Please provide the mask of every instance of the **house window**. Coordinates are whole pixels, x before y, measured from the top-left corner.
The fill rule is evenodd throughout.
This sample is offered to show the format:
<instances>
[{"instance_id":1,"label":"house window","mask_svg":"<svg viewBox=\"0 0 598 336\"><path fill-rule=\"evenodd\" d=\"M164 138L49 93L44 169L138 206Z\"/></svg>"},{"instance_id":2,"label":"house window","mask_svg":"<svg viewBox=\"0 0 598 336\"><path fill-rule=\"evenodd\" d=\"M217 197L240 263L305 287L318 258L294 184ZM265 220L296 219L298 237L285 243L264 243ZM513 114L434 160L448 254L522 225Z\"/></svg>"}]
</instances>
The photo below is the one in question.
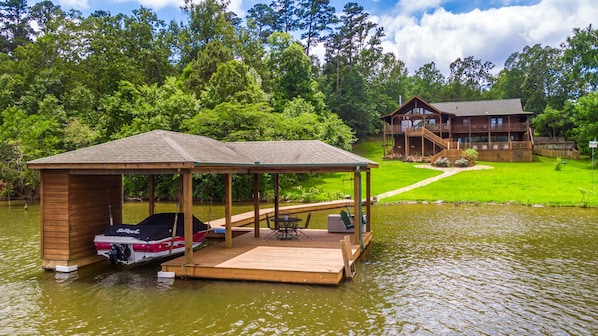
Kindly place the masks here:
<instances>
[{"instance_id":1,"label":"house window","mask_svg":"<svg viewBox=\"0 0 598 336\"><path fill-rule=\"evenodd\" d=\"M495 129L497 128L501 128L503 124L503 118L501 117L494 117L490 119L491 128Z\"/></svg>"},{"instance_id":2,"label":"house window","mask_svg":"<svg viewBox=\"0 0 598 336\"><path fill-rule=\"evenodd\" d=\"M462 120L463 126L468 127L470 126L470 118L463 118Z\"/></svg>"}]
</instances>

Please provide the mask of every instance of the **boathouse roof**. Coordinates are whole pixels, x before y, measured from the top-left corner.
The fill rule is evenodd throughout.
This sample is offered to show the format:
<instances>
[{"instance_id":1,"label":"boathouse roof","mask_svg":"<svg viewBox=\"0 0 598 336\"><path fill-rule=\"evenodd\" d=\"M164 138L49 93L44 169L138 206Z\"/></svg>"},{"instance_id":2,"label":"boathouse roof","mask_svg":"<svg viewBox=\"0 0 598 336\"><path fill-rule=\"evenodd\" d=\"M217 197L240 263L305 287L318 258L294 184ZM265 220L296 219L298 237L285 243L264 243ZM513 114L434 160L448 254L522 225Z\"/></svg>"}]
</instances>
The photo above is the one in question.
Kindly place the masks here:
<instances>
[{"instance_id":1,"label":"boathouse roof","mask_svg":"<svg viewBox=\"0 0 598 336\"><path fill-rule=\"evenodd\" d=\"M205 168L222 169L234 169L239 172L286 168L301 171L326 167L334 169L341 167L377 167L378 163L316 140L292 141L221 142L207 137L162 130L156 130L141 134L28 162L28 167L34 169L74 169L123 170L180 169L184 168L199 169Z\"/></svg>"}]
</instances>

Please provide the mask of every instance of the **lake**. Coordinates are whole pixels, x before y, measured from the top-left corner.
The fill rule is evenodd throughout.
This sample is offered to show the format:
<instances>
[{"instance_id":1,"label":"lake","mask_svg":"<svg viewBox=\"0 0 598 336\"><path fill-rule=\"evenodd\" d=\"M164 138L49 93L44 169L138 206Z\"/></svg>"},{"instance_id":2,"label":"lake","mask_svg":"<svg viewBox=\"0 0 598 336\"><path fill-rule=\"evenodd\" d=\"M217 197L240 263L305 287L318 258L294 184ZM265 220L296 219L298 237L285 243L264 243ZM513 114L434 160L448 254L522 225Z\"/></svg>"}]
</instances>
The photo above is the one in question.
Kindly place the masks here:
<instances>
[{"instance_id":1,"label":"lake","mask_svg":"<svg viewBox=\"0 0 598 336\"><path fill-rule=\"evenodd\" d=\"M506 205L474 205L434 204L376 205L372 207L373 242L357 264L357 277L336 287L266 283L189 280L158 280L159 262L131 268L114 267L102 262L68 274L49 272L41 269L39 242L39 205L31 205L25 210L22 203L13 202L11 206L0 202L0 256L2 263L0 274L0 335L110 335L114 334L151 335L423 335L597 335L598 329L598 209L564 208L541 208ZM124 219L143 217L148 204L126 203ZM216 218L223 212L220 206L197 205L199 219ZM314 214L312 221L315 227L324 227L328 211Z\"/></svg>"}]
</instances>

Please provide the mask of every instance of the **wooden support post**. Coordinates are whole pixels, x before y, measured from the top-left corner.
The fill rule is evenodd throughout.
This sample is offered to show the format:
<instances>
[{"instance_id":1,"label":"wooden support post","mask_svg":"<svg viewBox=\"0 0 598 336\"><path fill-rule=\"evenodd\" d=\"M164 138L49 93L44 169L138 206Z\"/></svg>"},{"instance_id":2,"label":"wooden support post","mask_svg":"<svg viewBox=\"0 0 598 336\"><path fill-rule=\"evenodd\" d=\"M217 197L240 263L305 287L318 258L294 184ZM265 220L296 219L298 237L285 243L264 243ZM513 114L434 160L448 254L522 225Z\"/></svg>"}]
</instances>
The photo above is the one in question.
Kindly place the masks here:
<instances>
[{"instance_id":1,"label":"wooden support post","mask_svg":"<svg viewBox=\"0 0 598 336\"><path fill-rule=\"evenodd\" d=\"M359 171L354 171L354 209L353 214L354 234L354 238L356 242L360 242L361 228L361 218L359 218L361 203L360 185L361 183L361 175Z\"/></svg>"},{"instance_id":2,"label":"wooden support post","mask_svg":"<svg viewBox=\"0 0 598 336\"><path fill-rule=\"evenodd\" d=\"M192 186L192 174L190 170L186 170L181 174L182 182L182 193L183 197L182 201L184 217L184 224L185 254L184 258L185 260L185 264L193 264L193 254L193 209Z\"/></svg>"},{"instance_id":3,"label":"wooden support post","mask_svg":"<svg viewBox=\"0 0 598 336\"><path fill-rule=\"evenodd\" d=\"M367 169L366 174L366 220L367 218L366 225L366 231L369 232L371 231L371 174L370 169Z\"/></svg>"},{"instance_id":4,"label":"wooden support post","mask_svg":"<svg viewBox=\"0 0 598 336\"><path fill-rule=\"evenodd\" d=\"M261 237L260 236L260 210L259 187L259 174L254 174L253 177L253 190L254 212L254 236L257 238Z\"/></svg>"},{"instance_id":5,"label":"wooden support post","mask_svg":"<svg viewBox=\"0 0 598 336\"><path fill-rule=\"evenodd\" d=\"M232 248L232 175L233 174L229 173L225 175L225 205L224 203L225 211L225 248Z\"/></svg>"},{"instance_id":6,"label":"wooden support post","mask_svg":"<svg viewBox=\"0 0 598 336\"><path fill-rule=\"evenodd\" d=\"M352 257L352 252L350 240L350 236L344 236L344 239L340 240L341 246L341 251L343 258L345 274L347 278L353 278L356 274L355 266Z\"/></svg>"},{"instance_id":7,"label":"wooden support post","mask_svg":"<svg viewBox=\"0 0 598 336\"><path fill-rule=\"evenodd\" d=\"M155 180L154 176L156 176L152 174L148 176L148 182L149 186L148 191L149 213L150 216L154 214L155 212Z\"/></svg>"},{"instance_id":8,"label":"wooden support post","mask_svg":"<svg viewBox=\"0 0 598 336\"><path fill-rule=\"evenodd\" d=\"M274 218L278 218L279 216L279 200L280 202L279 195L279 174L275 172L274 177Z\"/></svg>"}]
</instances>

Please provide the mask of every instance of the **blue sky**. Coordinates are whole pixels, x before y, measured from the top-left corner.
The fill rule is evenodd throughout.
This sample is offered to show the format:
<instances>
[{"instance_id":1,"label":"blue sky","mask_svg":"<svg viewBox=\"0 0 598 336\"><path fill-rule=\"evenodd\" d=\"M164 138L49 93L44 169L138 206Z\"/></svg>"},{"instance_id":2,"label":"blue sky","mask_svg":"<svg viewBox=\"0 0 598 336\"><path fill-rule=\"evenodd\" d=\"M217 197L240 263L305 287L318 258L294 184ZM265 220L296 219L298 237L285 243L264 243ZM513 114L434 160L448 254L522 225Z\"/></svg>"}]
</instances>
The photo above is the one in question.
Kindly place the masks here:
<instances>
[{"instance_id":1,"label":"blue sky","mask_svg":"<svg viewBox=\"0 0 598 336\"><path fill-rule=\"evenodd\" d=\"M491 61L495 66L495 73L502 68L507 57L514 52L519 52L527 45L541 44L556 47L572 34L572 28L586 27L591 23L595 28L598 17L598 6L595 0L398 0L391 1L381 0L351 0L360 4L370 15L370 19L385 28L386 36L383 41L384 50L393 53L406 63L410 73L414 73L418 68L427 63L434 62L443 73L448 74L450 63L457 59L472 56L483 61ZM86 15L96 10L107 10L113 14L120 13L130 14L132 10L138 8L142 5L153 9L161 19L168 22L172 20L180 21L185 19L180 10L183 0L52 0L65 10L72 9L79 9ZM270 1L246 0L230 0L229 9L244 19L247 10L257 3L270 3ZM331 4L336 8L337 12L341 12L348 0L331 0ZM323 55L323 48L317 48L315 52ZM30 0L30 4L37 2Z\"/></svg>"}]
</instances>

